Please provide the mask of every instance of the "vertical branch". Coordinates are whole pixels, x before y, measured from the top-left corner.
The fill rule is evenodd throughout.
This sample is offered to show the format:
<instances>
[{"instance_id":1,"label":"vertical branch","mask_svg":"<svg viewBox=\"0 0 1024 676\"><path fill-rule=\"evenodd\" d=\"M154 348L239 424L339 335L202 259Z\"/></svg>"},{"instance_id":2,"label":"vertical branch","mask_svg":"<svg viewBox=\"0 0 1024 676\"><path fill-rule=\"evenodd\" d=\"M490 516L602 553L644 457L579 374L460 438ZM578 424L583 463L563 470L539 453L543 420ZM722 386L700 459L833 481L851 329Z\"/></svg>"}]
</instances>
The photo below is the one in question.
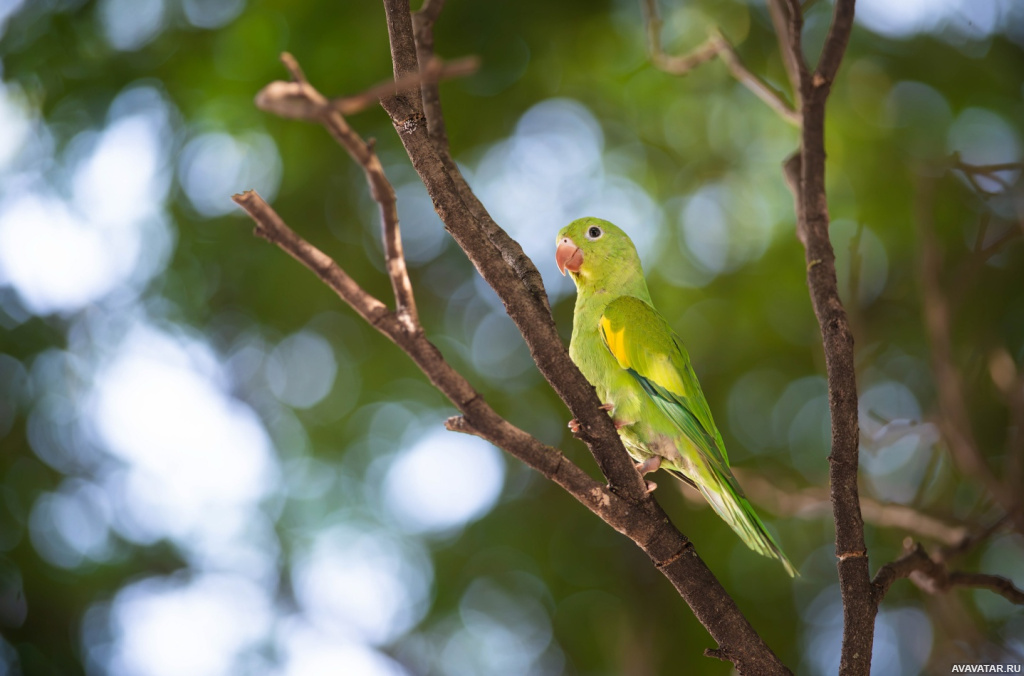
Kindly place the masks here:
<instances>
[{"instance_id":1,"label":"vertical branch","mask_svg":"<svg viewBox=\"0 0 1024 676\"><path fill-rule=\"evenodd\" d=\"M844 619L840 674L868 676L870 669L876 607L872 601L872 591L857 480L859 460L859 425L853 337L847 315L838 293L834 253L829 237L829 218L825 181L826 156L824 140L825 109L832 82L844 54L852 27L854 0L836 0L833 18L817 69L811 75L802 54L802 15L799 0L769 0L776 27L785 26L778 35L794 90L799 90L803 120L800 151L785 164L786 177L795 198L798 237L804 246L808 288L821 332L826 363L832 431L829 460L830 492L836 529L836 549Z\"/></svg>"}]
</instances>

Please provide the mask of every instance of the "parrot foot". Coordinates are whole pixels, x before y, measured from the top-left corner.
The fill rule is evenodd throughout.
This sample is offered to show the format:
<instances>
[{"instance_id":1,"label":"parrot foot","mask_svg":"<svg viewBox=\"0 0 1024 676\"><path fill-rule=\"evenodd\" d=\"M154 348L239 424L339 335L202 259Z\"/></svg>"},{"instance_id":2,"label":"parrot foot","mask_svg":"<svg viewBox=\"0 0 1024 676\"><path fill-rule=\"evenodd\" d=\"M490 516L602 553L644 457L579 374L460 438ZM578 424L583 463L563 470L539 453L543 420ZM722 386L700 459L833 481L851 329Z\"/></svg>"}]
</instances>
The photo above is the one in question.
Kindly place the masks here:
<instances>
[{"instance_id":1,"label":"parrot foot","mask_svg":"<svg viewBox=\"0 0 1024 676\"><path fill-rule=\"evenodd\" d=\"M568 422L568 427L574 434L578 434L581 426L577 419L573 419ZM610 412L614 409L614 404L606 403L598 407L600 410L604 410ZM628 425L633 423L620 423L616 422L615 426L617 430L624 426Z\"/></svg>"},{"instance_id":2,"label":"parrot foot","mask_svg":"<svg viewBox=\"0 0 1024 676\"><path fill-rule=\"evenodd\" d=\"M655 482L651 481L646 481L646 490L647 494L651 493L657 488L657 484Z\"/></svg>"},{"instance_id":3,"label":"parrot foot","mask_svg":"<svg viewBox=\"0 0 1024 676\"><path fill-rule=\"evenodd\" d=\"M636 469L642 476L655 471L660 468L662 460L660 456L653 456L636 465Z\"/></svg>"}]
</instances>

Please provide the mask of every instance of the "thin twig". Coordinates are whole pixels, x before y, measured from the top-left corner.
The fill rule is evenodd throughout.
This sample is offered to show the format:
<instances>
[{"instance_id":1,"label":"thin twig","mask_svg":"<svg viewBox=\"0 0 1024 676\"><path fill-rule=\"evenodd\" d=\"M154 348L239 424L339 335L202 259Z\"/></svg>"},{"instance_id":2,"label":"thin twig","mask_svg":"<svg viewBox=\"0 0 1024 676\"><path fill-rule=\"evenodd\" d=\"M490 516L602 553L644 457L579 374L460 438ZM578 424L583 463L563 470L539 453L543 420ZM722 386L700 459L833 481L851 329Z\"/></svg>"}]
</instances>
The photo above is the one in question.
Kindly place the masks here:
<instances>
[{"instance_id":1,"label":"thin twig","mask_svg":"<svg viewBox=\"0 0 1024 676\"><path fill-rule=\"evenodd\" d=\"M832 514L828 488L812 487L799 489L779 484L756 473L733 468L738 480L752 501L779 516L795 517L803 519L817 519ZM959 546L970 533L967 525L948 521L904 505L884 503L869 497L860 498L863 520L882 528L889 528L923 537L951 547Z\"/></svg>"},{"instance_id":2,"label":"thin twig","mask_svg":"<svg viewBox=\"0 0 1024 676\"><path fill-rule=\"evenodd\" d=\"M1005 347L992 352L989 362L989 371L993 382L1004 398L1012 420L1012 431L1008 434L1006 456L1004 462L1005 483L1009 486L1020 486L1024 480L1024 369L1018 368L1013 358Z\"/></svg>"},{"instance_id":3,"label":"thin twig","mask_svg":"<svg viewBox=\"0 0 1024 676\"><path fill-rule=\"evenodd\" d=\"M714 30L706 41L686 54L680 56L667 54L662 48L661 35L663 23L657 8L657 0L643 0L643 7L647 31L649 52L652 63L663 72L678 76L684 76L700 65L717 57L725 63L733 77L775 111L789 123L799 126L802 117L784 100L781 94L748 69L743 63L735 49L719 30Z\"/></svg>"},{"instance_id":4,"label":"thin twig","mask_svg":"<svg viewBox=\"0 0 1024 676\"><path fill-rule=\"evenodd\" d=\"M391 313L384 304L363 289L328 256L301 238L289 228L272 208L254 190L232 196L232 200L244 209L256 223L255 234L279 247L311 270L329 287L371 325L376 326Z\"/></svg>"},{"instance_id":5,"label":"thin twig","mask_svg":"<svg viewBox=\"0 0 1024 676\"><path fill-rule=\"evenodd\" d=\"M381 99L418 86L436 87L441 80L452 79L468 76L478 70L480 63L476 56L465 57L449 62L434 58L427 60L422 72L405 74L397 79L381 82L356 95L328 99L309 88L309 83L295 58L291 54L285 53L280 56L292 76L293 82L275 81L264 87L256 96L257 106L282 117L317 121L332 111L345 115L357 113L379 103Z\"/></svg>"},{"instance_id":6,"label":"thin twig","mask_svg":"<svg viewBox=\"0 0 1024 676\"><path fill-rule=\"evenodd\" d=\"M478 70L480 62L476 56L470 56L447 62L434 58L427 61L420 73L409 73L394 81L383 82L357 95L332 99L329 105L338 112L344 115L356 113L378 103L381 98L392 96L397 92L418 86L436 88L439 81L464 77L472 74Z\"/></svg>"},{"instance_id":7,"label":"thin twig","mask_svg":"<svg viewBox=\"0 0 1024 676\"><path fill-rule=\"evenodd\" d=\"M779 47L780 54L789 80L793 101L793 108L799 112L802 108L801 75L801 69L803 62L801 50L792 48L792 42L789 36L792 26L789 15L789 9L784 0L766 0Z\"/></svg>"},{"instance_id":8,"label":"thin twig","mask_svg":"<svg viewBox=\"0 0 1024 676\"><path fill-rule=\"evenodd\" d=\"M790 673L751 626L731 598L700 558L687 538L674 527L656 501L647 495L645 483L635 470L612 423L589 385L569 358L552 319L539 273L517 244L492 221L478 201L427 132L421 97L406 89L382 102L446 226L505 304L509 315L520 329L539 368L582 424L582 435L611 485L602 487L555 449L548 448L498 416L425 338L421 331L407 332L396 313L384 313L373 325L403 348L462 413L462 421L449 423L460 431L479 434L550 477L618 531L630 537L672 583L739 670L751 673L782 674ZM415 39L407 0L384 0L396 79L418 70ZM359 153L358 135L350 130L341 115L334 111L317 118L342 145ZM299 94L318 104L322 98L298 75ZM284 224L276 217L261 229L278 228ZM315 260L302 260L316 272L320 266Z\"/></svg>"},{"instance_id":9,"label":"thin twig","mask_svg":"<svg viewBox=\"0 0 1024 676\"><path fill-rule=\"evenodd\" d=\"M916 219L922 249L920 271L926 333L929 341L933 374L938 395L940 426L954 462L961 472L979 482L1003 509L1013 517L1017 529L1024 532L1024 516L1019 513L1019 504L1014 491L998 479L987 463L974 436L965 398L963 378L954 363L951 333L952 312L941 283L942 259L934 231L934 188L932 180L920 177L916 193Z\"/></svg>"},{"instance_id":10,"label":"thin twig","mask_svg":"<svg viewBox=\"0 0 1024 676\"><path fill-rule=\"evenodd\" d=\"M1010 182L999 173L1024 171L1024 164L1017 162L981 165L964 162L957 151L950 159L952 168L963 173L972 186L977 192L986 197L998 194L994 191L988 190L981 186L976 177L980 176L997 183L1004 192L1012 188Z\"/></svg>"},{"instance_id":11,"label":"thin twig","mask_svg":"<svg viewBox=\"0 0 1024 676\"><path fill-rule=\"evenodd\" d=\"M964 556L972 551L978 546L990 538L1008 522L1008 516L1004 514L984 528L976 532L967 533L960 541L950 546L940 548L934 558L938 563L947 563L956 558Z\"/></svg>"},{"instance_id":12,"label":"thin twig","mask_svg":"<svg viewBox=\"0 0 1024 676\"><path fill-rule=\"evenodd\" d=\"M411 332L419 330L418 313L403 251L395 193L372 146L350 127L343 115L326 100L306 79L296 59L291 54L285 53L280 57L296 81L291 83L271 83L256 96L256 104L260 109L289 117L302 117L320 122L363 169L373 199L378 203L382 227L386 266L393 288L398 315L406 329ZM294 114L304 110L302 115Z\"/></svg>"},{"instance_id":13,"label":"thin twig","mask_svg":"<svg viewBox=\"0 0 1024 676\"><path fill-rule=\"evenodd\" d=\"M998 575L958 571L949 572L948 579L949 586L959 586L988 589L1002 596L1012 603L1019 605L1024 605L1024 592L1015 586L1012 581L1007 578Z\"/></svg>"},{"instance_id":14,"label":"thin twig","mask_svg":"<svg viewBox=\"0 0 1024 676\"><path fill-rule=\"evenodd\" d=\"M829 29L819 61L811 80L811 84L818 89L824 87L827 91L833 81L844 56L854 23L855 4L853 0L835 2L833 14ZM790 0L791 4L799 7L799 3L795 0Z\"/></svg>"},{"instance_id":15,"label":"thin twig","mask_svg":"<svg viewBox=\"0 0 1024 676\"><path fill-rule=\"evenodd\" d=\"M499 446L560 485L604 520L621 528L632 507L621 500L571 462L558 450L543 444L498 416L477 391L443 357L438 349L428 341L421 331L409 332L400 316L363 289L331 258L297 234L255 191L250 190L232 197L256 223L255 234L279 247L306 267L371 325L405 351L435 385L465 417L465 428Z\"/></svg>"},{"instance_id":16,"label":"thin twig","mask_svg":"<svg viewBox=\"0 0 1024 676\"><path fill-rule=\"evenodd\" d=\"M733 76L787 121L796 126L801 126L802 116L785 101L780 93L746 68L732 45L719 33L714 37L718 42L720 47L718 55L725 62Z\"/></svg>"}]
</instances>

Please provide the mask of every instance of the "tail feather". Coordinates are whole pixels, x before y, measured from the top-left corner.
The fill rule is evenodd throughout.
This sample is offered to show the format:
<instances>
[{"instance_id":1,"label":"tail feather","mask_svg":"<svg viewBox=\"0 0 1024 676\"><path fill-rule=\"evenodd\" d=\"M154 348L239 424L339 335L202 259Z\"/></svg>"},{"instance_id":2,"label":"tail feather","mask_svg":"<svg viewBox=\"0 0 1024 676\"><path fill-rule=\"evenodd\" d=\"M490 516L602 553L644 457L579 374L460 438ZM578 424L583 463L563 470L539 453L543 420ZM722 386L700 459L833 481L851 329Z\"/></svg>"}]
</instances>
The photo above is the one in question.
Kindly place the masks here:
<instances>
[{"instance_id":1,"label":"tail feather","mask_svg":"<svg viewBox=\"0 0 1024 676\"><path fill-rule=\"evenodd\" d=\"M750 503L738 490L738 484L734 487L735 479L730 480L725 479L712 470L710 474L715 478L714 485L704 481L693 481L674 468L666 468L675 476L697 487L703 496L716 512L737 534L748 547L761 555L779 560L792 578L800 575L765 526Z\"/></svg>"}]
</instances>

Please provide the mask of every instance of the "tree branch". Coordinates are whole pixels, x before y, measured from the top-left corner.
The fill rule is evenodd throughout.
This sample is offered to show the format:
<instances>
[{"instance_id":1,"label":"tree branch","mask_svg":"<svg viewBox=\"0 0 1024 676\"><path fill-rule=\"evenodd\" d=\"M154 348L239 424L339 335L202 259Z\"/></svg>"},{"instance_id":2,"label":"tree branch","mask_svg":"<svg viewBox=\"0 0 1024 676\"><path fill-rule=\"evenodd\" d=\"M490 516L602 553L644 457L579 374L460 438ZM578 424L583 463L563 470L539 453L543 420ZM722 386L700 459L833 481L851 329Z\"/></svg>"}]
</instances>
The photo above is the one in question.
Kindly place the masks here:
<instances>
[{"instance_id":1,"label":"tree branch","mask_svg":"<svg viewBox=\"0 0 1024 676\"><path fill-rule=\"evenodd\" d=\"M562 487L608 523L627 530L632 506L613 494L571 462L558 450L543 444L499 416L473 387L443 357L438 349L426 339L418 323L410 328L397 312L389 311L386 306L359 286L335 261L294 232L256 192L251 190L232 197L256 223L255 234L279 247L306 267L370 324L408 354L430 380L464 416L461 431L471 431L505 450ZM680 535L679 548L687 544Z\"/></svg>"},{"instance_id":2,"label":"tree branch","mask_svg":"<svg viewBox=\"0 0 1024 676\"><path fill-rule=\"evenodd\" d=\"M876 607L882 600L893 583L899 579L910 578L917 586L931 594L945 592L954 587L986 588L1002 596L1011 602L1020 605L1024 605L1024 592L1014 586L1011 580L997 575L959 571L948 571L942 563L932 559L920 544L908 538L904 544L905 554L900 558L881 567L872 582L872 597Z\"/></svg>"},{"instance_id":3,"label":"tree branch","mask_svg":"<svg viewBox=\"0 0 1024 676\"><path fill-rule=\"evenodd\" d=\"M586 442L603 474L609 479L609 490L635 506L631 537L646 550L722 648L728 648L738 670L753 673L787 673L786 669L747 622L729 596L646 490L646 484L635 470L609 417L602 411L594 390L569 358L552 319L539 273L517 244L491 218L465 182L445 147L439 147L424 124L423 103L401 95L382 101L445 226L499 297L523 336L539 369L581 424L580 437ZM414 34L408 0L384 0L396 76L417 56Z\"/></svg>"},{"instance_id":4,"label":"tree branch","mask_svg":"<svg viewBox=\"0 0 1024 676\"><path fill-rule=\"evenodd\" d=\"M826 154L824 138L825 111L832 80L841 62L852 26L854 0L836 0L832 20L817 72L812 78L803 57L801 35L803 20L799 0L773 0L773 15L786 25L779 37L794 88L800 91L802 123L800 150L783 165L787 181L794 194L798 236L805 249L805 261L812 306L821 331L826 364L832 432L829 460L830 493L836 530L836 551L844 618L840 675L869 676L876 608L871 601L871 585L858 488L859 442L858 402L853 339L849 321L838 292L834 253L829 237L829 217L825 182Z\"/></svg>"},{"instance_id":5,"label":"tree branch","mask_svg":"<svg viewBox=\"0 0 1024 676\"><path fill-rule=\"evenodd\" d=\"M831 513L829 493L827 488L815 486L799 489L783 485L752 472L745 471L741 468L734 468L734 473L747 494L753 501L779 516L794 517L804 519L817 519ZM888 528L911 533L937 542L952 548L960 545L969 534L969 527L963 524L952 523L904 505L881 502L868 497L860 497L863 520L883 528Z\"/></svg>"},{"instance_id":6,"label":"tree branch","mask_svg":"<svg viewBox=\"0 0 1024 676\"><path fill-rule=\"evenodd\" d=\"M486 280L496 290L525 339L538 366L581 423L581 433L610 484L602 487L555 449L547 447L498 416L460 374L453 370L424 336L414 314L405 321L360 289L335 263L296 235L254 192L235 197L258 223L257 233L282 247L314 272L379 330L402 348L463 415L446 423L450 428L484 437L555 481L614 528L634 541L675 587L741 673L774 674L789 673L755 631L685 537L674 527L658 504L646 492L646 486L622 446L610 417L601 408L594 391L569 358L551 318L539 273L519 247L488 216L455 169L445 148L442 154L423 123L426 118L419 90L409 87L382 102L446 226ZM418 71L416 45L407 1L385 1L397 82ZM377 158L335 109L314 115L362 166L376 199L384 172L367 166ZM290 95L308 98L304 104L323 111L325 98L309 85L294 59L286 59L298 86ZM400 241L393 251L401 258Z\"/></svg>"},{"instance_id":7,"label":"tree branch","mask_svg":"<svg viewBox=\"0 0 1024 676\"><path fill-rule=\"evenodd\" d=\"M662 21L657 8L657 0L643 0L643 7L648 38L649 52L652 63L661 70L672 75L684 76L700 65L717 57L725 63L733 77L770 107L789 123L799 126L802 118L784 99L781 94L749 70L743 63L735 49L719 30L715 30L704 43L685 55L679 56L669 55L663 51L661 40Z\"/></svg>"},{"instance_id":8,"label":"tree branch","mask_svg":"<svg viewBox=\"0 0 1024 676\"><path fill-rule=\"evenodd\" d=\"M549 304L540 273L518 243L493 221L486 209L473 192L451 155L437 84L425 81L421 91L423 112L427 123L427 134L434 145L434 150L456 188L459 198L477 224L513 271L530 295L550 313ZM434 47L433 28L443 7L444 0L426 0L420 10L413 14L412 18L414 39L419 63L429 63L434 57ZM397 114L404 114L396 109Z\"/></svg>"},{"instance_id":9,"label":"tree branch","mask_svg":"<svg viewBox=\"0 0 1024 676\"><path fill-rule=\"evenodd\" d=\"M321 122L363 170L373 198L378 204L381 218L386 265L393 288L398 316L411 331L419 322L415 301L402 247L395 192L387 178L372 145L366 142L352 129L339 111L331 106L323 96L309 84L299 64L291 54L285 53L280 56L295 80L286 95L278 85L288 83L274 83L257 93L256 105L263 110L280 113L283 105L293 113L301 110L315 111L308 118Z\"/></svg>"},{"instance_id":10,"label":"tree branch","mask_svg":"<svg viewBox=\"0 0 1024 676\"><path fill-rule=\"evenodd\" d=\"M794 107L797 111L802 111L802 82L808 77L802 49L802 31L803 21L800 3L787 0L766 0L779 45L780 53L793 91Z\"/></svg>"},{"instance_id":11,"label":"tree branch","mask_svg":"<svg viewBox=\"0 0 1024 676\"><path fill-rule=\"evenodd\" d=\"M435 58L433 28L443 8L445 0L425 0L421 8L413 14L412 20L418 60L420 64L429 63ZM424 81L421 87L421 93L429 134L439 149L448 150L448 139L442 111L439 90L436 82Z\"/></svg>"},{"instance_id":12,"label":"tree branch","mask_svg":"<svg viewBox=\"0 0 1024 676\"><path fill-rule=\"evenodd\" d=\"M979 183L976 177L981 176L998 184L1003 191L1010 190L1012 186L1009 181L999 174L1007 172L1024 172L1024 164L1017 162L981 165L966 163L961 158L959 152L954 152L950 160L952 168L963 173L974 189L984 197L989 197L999 193L983 188Z\"/></svg>"}]
</instances>

